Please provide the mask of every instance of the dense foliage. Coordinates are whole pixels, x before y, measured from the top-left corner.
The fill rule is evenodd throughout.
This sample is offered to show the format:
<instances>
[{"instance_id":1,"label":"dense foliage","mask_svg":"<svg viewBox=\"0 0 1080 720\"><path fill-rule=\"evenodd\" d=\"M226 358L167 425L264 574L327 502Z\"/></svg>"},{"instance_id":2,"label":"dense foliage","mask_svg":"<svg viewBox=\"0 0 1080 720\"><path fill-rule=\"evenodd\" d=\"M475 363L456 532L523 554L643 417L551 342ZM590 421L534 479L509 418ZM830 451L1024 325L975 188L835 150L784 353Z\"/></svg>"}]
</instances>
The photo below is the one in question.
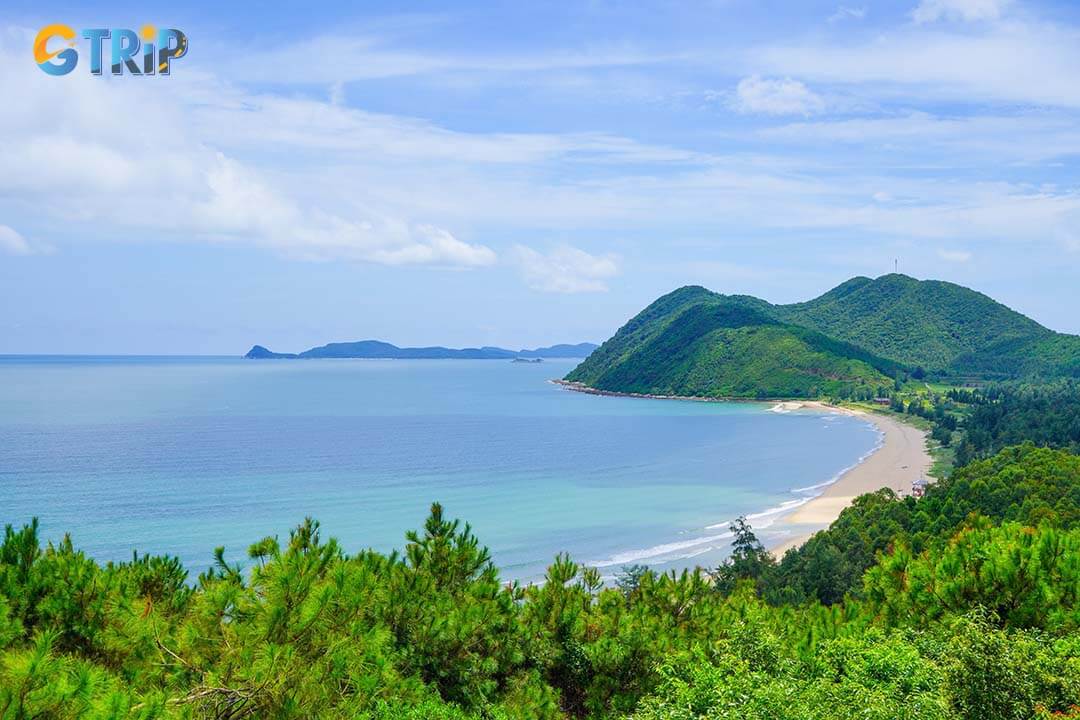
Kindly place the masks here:
<instances>
[{"instance_id":1,"label":"dense foliage","mask_svg":"<svg viewBox=\"0 0 1080 720\"><path fill-rule=\"evenodd\" d=\"M951 396L967 403L969 408L962 422L962 437L956 444L957 464L962 465L974 458L987 457L1007 446L1029 441L1041 446L1064 448L1075 452L1080 451L1080 386L1074 380L1041 386L1005 386L967 391L952 391Z\"/></svg>"},{"instance_id":2,"label":"dense foliage","mask_svg":"<svg viewBox=\"0 0 1080 720\"><path fill-rule=\"evenodd\" d=\"M567 376L567 380L610 391L694 396L771 398L828 396L849 399L870 399L876 390L910 379L934 378L956 380L1080 377L1080 337L1058 334L975 291L945 282L918 280L895 273L874 279L855 277L811 302L775 306L753 297L720 295L698 287L684 287L660 298L638 314Z\"/></svg>"},{"instance_id":3,"label":"dense foliage","mask_svg":"<svg viewBox=\"0 0 1080 720\"><path fill-rule=\"evenodd\" d=\"M985 718L1080 717L1080 457L1025 445L969 465L916 501L880 493L862 498L832 527L776 566L745 523L737 523L735 555L713 577L700 572L660 575L636 566L607 586L596 571L556 557L543 584L522 587L501 582L487 552L467 527L446 519L437 504L421 532L409 533L403 554L346 553L309 519L283 543L268 537L250 546L250 568L229 567L220 548L215 568L192 581L175 558L142 556L101 567L65 541L42 548L36 524L7 529L0 551L0 718L347 718L437 720L586 717L685 720L693 718Z\"/></svg>"},{"instance_id":4,"label":"dense foliage","mask_svg":"<svg viewBox=\"0 0 1080 720\"><path fill-rule=\"evenodd\" d=\"M849 344L805 328L777 321L754 300L715 296L699 288L688 288L666 296L642 313L566 377L569 381L580 382L599 389L622 392L707 397L818 397L824 395L848 395L860 390L870 395L876 387L892 385L893 379L884 373L898 372L898 367Z\"/></svg>"},{"instance_id":5,"label":"dense foliage","mask_svg":"<svg viewBox=\"0 0 1080 720\"><path fill-rule=\"evenodd\" d=\"M1078 642L1075 636L1055 640L1037 631L1003 631L979 613L971 613L932 631L868 631L822 640L810 661L793 660L771 652L767 640L753 652L682 653L659 667L660 686L640 702L636 720L718 720L730 718L753 720L928 720L961 718L1005 720L1029 720L1080 716L1076 707Z\"/></svg>"},{"instance_id":6,"label":"dense foliage","mask_svg":"<svg viewBox=\"0 0 1080 720\"><path fill-rule=\"evenodd\" d=\"M1080 457L1068 453L1035 447L1031 443L1005 450L986 460L973 462L928 488L924 499L900 498L887 489L858 497L827 530L817 533L799 548L789 550L777 565L763 565L753 573L765 597L774 603L801 602L810 599L829 604L840 603L848 593L860 594L864 572L875 564L880 553L894 550L899 543L916 553L933 548L953 537L974 515L993 523L1010 522L1032 527L1044 522L1067 529L1080 528Z\"/></svg>"},{"instance_id":7,"label":"dense foliage","mask_svg":"<svg viewBox=\"0 0 1080 720\"><path fill-rule=\"evenodd\" d=\"M875 279L855 277L812 301L778 308L782 317L865 347L871 351L913 367L921 367L931 372L967 375L1012 375L1039 369L1038 360L1045 359L1045 352L1036 352L1035 347L1056 336L1052 331L980 293L951 283L930 280L922 282L901 274L889 274ZM1080 338L1071 338L1079 345Z\"/></svg>"}]
</instances>

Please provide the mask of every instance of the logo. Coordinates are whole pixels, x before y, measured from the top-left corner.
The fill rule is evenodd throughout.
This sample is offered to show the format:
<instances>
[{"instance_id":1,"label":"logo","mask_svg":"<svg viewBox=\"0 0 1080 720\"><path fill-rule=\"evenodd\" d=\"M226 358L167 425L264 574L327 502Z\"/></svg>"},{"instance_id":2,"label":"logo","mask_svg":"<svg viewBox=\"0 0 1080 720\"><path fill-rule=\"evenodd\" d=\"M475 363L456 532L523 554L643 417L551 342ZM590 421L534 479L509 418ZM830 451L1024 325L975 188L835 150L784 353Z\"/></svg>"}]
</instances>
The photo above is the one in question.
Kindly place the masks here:
<instances>
[{"instance_id":1,"label":"logo","mask_svg":"<svg viewBox=\"0 0 1080 720\"><path fill-rule=\"evenodd\" d=\"M124 28L85 28L79 33L66 24L51 24L42 28L36 36L33 47L35 61L40 69L50 75L59 76L72 72L78 64L77 36L88 42L90 74L103 75L103 55L108 50L110 75L123 75L125 70L132 75L170 75L170 62L185 55L188 47L187 37L182 31L175 29L158 29L151 25L144 25L139 32ZM58 50L49 50L50 42L54 47L61 46Z\"/></svg>"}]
</instances>

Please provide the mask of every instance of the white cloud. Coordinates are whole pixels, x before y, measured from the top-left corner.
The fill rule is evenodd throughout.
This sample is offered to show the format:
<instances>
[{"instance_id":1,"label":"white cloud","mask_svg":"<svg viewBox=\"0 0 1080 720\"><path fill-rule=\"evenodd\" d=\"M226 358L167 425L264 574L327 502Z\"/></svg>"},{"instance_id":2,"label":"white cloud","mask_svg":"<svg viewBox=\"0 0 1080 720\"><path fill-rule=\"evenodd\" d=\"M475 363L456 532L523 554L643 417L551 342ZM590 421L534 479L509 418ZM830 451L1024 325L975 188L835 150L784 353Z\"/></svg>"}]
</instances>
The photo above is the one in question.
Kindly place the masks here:
<instances>
[{"instance_id":1,"label":"white cloud","mask_svg":"<svg viewBox=\"0 0 1080 720\"><path fill-rule=\"evenodd\" d=\"M477 267L495 264L496 255L489 247L462 242L446 230L430 224L410 224L401 220L369 213L356 213L347 218L316 208L305 208L267 188L256 176L237 162L219 154L216 165L207 172L207 184L211 191L209 199L193 206L193 221L209 236L251 238L257 243L274 247L289 255L313 260L345 259L389 265L433 265L457 267Z\"/></svg>"},{"instance_id":2,"label":"white cloud","mask_svg":"<svg viewBox=\"0 0 1080 720\"><path fill-rule=\"evenodd\" d=\"M237 62L224 69L228 76L256 82L316 83L429 75L462 75L512 76L518 80L528 74L653 66L683 59L680 53L651 53L621 46L589 48L583 51L561 52L557 51L528 54L446 54L390 48L382 37L338 33L318 36L270 49L260 46L250 50L260 52L260 63ZM335 58L333 63L312 63L311 58Z\"/></svg>"},{"instance_id":3,"label":"white cloud","mask_svg":"<svg viewBox=\"0 0 1080 720\"><path fill-rule=\"evenodd\" d=\"M951 163L961 162L966 165L993 157L998 164L1036 164L1080 154L1080 130L1073 114L1067 111L1044 110L1007 113L985 113L973 116L942 117L919 111L867 117L794 122L757 131L758 136L771 143L847 145L860 148L862 153L875 152L912 164L932 162L937 164L947 157Z\"/></svg>"},{"instance_id":4,"label":"white cloud","mask_svg":"<svg viewBox=\"0 0 1080 720\"><path fill-rule=\"evenodd\" d=\"M956 263L966 263L970 261L973 256L971 252L960 250L939 249L937 252L938 256L943 260Z\"/></svg>"},{"instance_id":5,"label":"white cloud","mask_svg":"<svg viewBox=\"0 0 1080 720\"><path fill-rule=\"evenodd\" d=\"M495 249L464 238L477 227L547 221L557 224L619 217L628 204L601 186L579 185L568 179L578 166L603 166L610 177L620 164L681 166L708 161L701 153L642 143L605 133L494 133L453 131L426 120L364 111L341 104L343 85L331 85L327 99L277 96L240 89L192 66L159 84L118 81L76 72L59 82L19 59L33 32L0 29L0 84L21 101L0 105L0 153L7 171L0 175L0 212L17 204L55 237L72 221L85 223L88 235L241 243L269 248L285 256L316 260L347 260L395 265L422 264L471 268L496 264ZM142 107L139 113L115 113L115 107ZM146 182L149 167L162 182Z\"/></svg>"},{"instance_id":6,"label":"white cloud","mask_svg":"<svg viewBox=\"0 0 1080 720\"><path fill-rule=\"evenodd\" d=\"M618 274L618 261L613 255L597 256L567 245L560 245L546 255L526 246L519 245L514 248L514 260L518 265L529 288L545 292L565 293L602 292L608 290L606 281Z\"/></svg>"},{"instance_id":7,"label":"white cloud","mask_svg":"<svg viewBox=\"0 0 1080 720\"><path fill-rule=\"evenodd\" d=\"M1070 228L1080 227L1080 191L1070 187L1044 188L1023 178L1046 176L1013 164L1080 152L1080 132L1069 110L1011 110L984 117L940 118L918 111L821 123L797 117L824 110L825 101L792 76L829 88L846 82L870 94L912 75L911 95L948 87L964 95L977 86L1006 98L1026 93L1080 102L1076 84L1060 73L1040 88L1024 74L1003 80L1002 65L1049 69L1072 62L1067 30L1047 30L1042 55L995 55L996 48L1038 49L1035 30L1009 22L957 34L916 26L874 42L835 43L805 48L775 48L756 57L764 74L743 79L746 111L794 115L796 121L766 130L727 130L733 150L709 154L695 136L684 148L649 144L605 133L502 133L453 131L434 122L335 105L327 97L277 96L238 88L190 67L161 83L123 82L76 72L58 82L22 60L28 38L6 47L0 32L0 84L21 102L0 104L0 213L29 237L79 242L68 231L73 222L102 238L244 243L294 258L472 268L509 260L533 288L557 292L601 291L620 269L618 259L564 247L547 253L521 247L508 253L485 239L559 230L625 237L660 231L672 237L710 236L716 245L756 236L820 231L820 236L931 238L930 248L1001 240L1069 246ZM1010 183L975 183L972 178L1011 178ZM139 113L116 113L116 107L140 107ZM978 62L964 61L969 42ZM923 60L921 41L934 60Z\"/></svg>"},{"instance_id":8,"label":"white cloud","mask_svg":"<svg viewBox=\"0 0 1080 720\"><path fill-rule=\"evenodd\" d=\"M247 149L264 149L268 146L286 146L309 153L324 152L339 160L346 153L350 159L362 158L365 163L410 161L428 164L440 162L501 165L549 162L571 157L574 161L633 162L690 162L700 159L699 154L665 146L645 144L607 133L471 133L449 130L427 120L370 112L337 104L302 98L244 93L226 86L217 86L217 98L190 107L186 125L194 132L213 138L216 143Z\"/></svg>"},{"instance_id":9,"label":"white cloud","mask_svg":"<svg viewBox=\"0 0 1080 720\"><path fill-rule=\"evenodd\" d=\"M29 242L18 232L12 228L6 225L0 225L0 251L12 255L29 255L36 252Z\"/></svg>"},{"instance_id":10,"label":"white cloud","mask_svg":"<svg viewBox=\"0 0 1080 720\"><path fill-rule=\"evenodd\" d=\"M332 84L330 88L328 98L331 105L340 106L345 103L345 93L344 82L339 81Z\"/></svg>"},{"instance_id":11,"label":"white cloud","mask_svg":"<svg viewBox=\"0 0 1080 720\"><path fill-rule=\"evenodd\" d=\"M981 24L968 27L914 25L853 40L837 41L831 39L758 46L748 50L743 64L755 72L798 76L809 82L824 83L856 93L866 101L873 99L895 103L900 98L921 107L936 100L960 101L968 106L984 101L1080 108L1080 85L1074 81L1075 68L1080 66L1080 31L1075 26L1011 19L1003 22Z\"/></svg>"},{"instance_id":12,"label":"white cloud","mask_svg":"<svg viewBox=\"0 0 1080 720\"><path fill-rule=\"evenodd\" d=\"M734 105L737 110L744 113L761 113L773 115L785 115L796 114L809 115L821 112L825 107L825 102L821 97L811 91L801 82L788 78L764 78L756 74L743 79L738 83Z\"/></svg>"},{"instance_id":13,"label":"white cloud","mask_svg":"<svg viewBox=\"0 0 1080 720\"><path fill-rule=\"evenodd\" d=\"M13 58L8 42L19 48L18 32L0 32L0 83L21 101L0 105L0 156L5 158L5 173L0 174L0 211L9 205L34 208L34 222L52 226L53 234L72 221L85 224L88 234L244 243L272 249L286 256L311 260L345 260L392 265L429 265L468 268L492 265L497 261L493 249L455 237L437 218L414 215L415 207L389 205L372 196L371 188L326 178L324 157L291 133L323 116L319 130L327 151L346 128L364 152L396 131L395 143L405 146L411 133L420 145L435 146L439 133L432 127L404 122L395 128L387 117L366 126L330 102L271 103L224 86L211 77L176 76L161 84L114 82L77 73L58 81ZM49 251L47 244L29 241L9 227L0 226L0 251L16 255ZM224 130L231 120L250 121L240 132L245 142ZM387 160L366 151L360 169ZM115 107L142 107L139 114L114 113ZM306 162L320 171L308 178L302 170ZM162 182L146 182L149 167ZM291 153L292 167L276 153Z\"/></svg>"},{"instance_id":14,"label":"white cloud","mask_svg":"<svg viewBox=\"0 0 1080 720\"><path fill-rule=\"evenodd\" d=\"M1061 238L1080 218L1080 191L1033 191L1028 187L1003 183L960 184L947 180L862 179L850 178L845 184L849 186L846 192L832 186L827 193L800 199L791 197L791 205L775 213L762 213L766 222L777 228L850 230L857 229L880 236L933 239L943 243L963 240L972 243L1003 242L1045 243L1048 238ZM895 189L889 194L903 200L884 205L876 203L859 206L851 202L863 185L891 184ZM954 255L950 259L959 260L960 256Z\"/></svg>"},{"instance_id":15,"label":"white cloud","mask_svg":"<svg viewBox=\"0 0 1080 720\"><path fill-rule=\"evenodd\" d=\"M495 252L485 246L466 243L456 238L448 231L431 225L418 225L414 232L414 241L407 251L388 256L388 260L404 263L447 264L460 267L475 267L491 265L496 262Z\"/></svg>"},{"instance_id":16,"label":"white cloud","mask_svg":"<svg viewBox=\"0 0 1080 720\"><path fill-rule=\"evenodd\" d=\"M1011 4L1011 0L922 0L911 15L916 23L924 23L942 20L959 20L969 22L995 20L999 18L1007 6Z\"/></svg>"},{"instance_id":17,"label":"white cloud","mask_svg":"<svg viewBox=\"0 0 1080 720\"><path fill-rule=\"evenodd\" d=\"M861 20L865 18L866 14L866 7L855 7L839 6L836 11L828 18L828 22L833 23L839 22L850 19L855 20Z\"/></svg>"}]
</instances>

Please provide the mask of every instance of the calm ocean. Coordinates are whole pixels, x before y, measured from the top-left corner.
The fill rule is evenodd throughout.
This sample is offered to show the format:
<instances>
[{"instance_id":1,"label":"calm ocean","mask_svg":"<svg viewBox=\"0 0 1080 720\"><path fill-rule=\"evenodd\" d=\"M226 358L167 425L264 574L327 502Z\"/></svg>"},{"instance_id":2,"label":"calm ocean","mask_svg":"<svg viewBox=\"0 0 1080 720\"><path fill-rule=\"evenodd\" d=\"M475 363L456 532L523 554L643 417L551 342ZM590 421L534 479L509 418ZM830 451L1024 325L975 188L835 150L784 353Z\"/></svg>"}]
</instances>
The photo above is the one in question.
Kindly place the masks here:
<instances>
[{"instance_id":1,"label":"calm ocean","mask_svg":"<svg viewBox=\"0 0 1080 720\"><path fill-rule=\"evenodd\" d=\"M210 565L213 547L224 544L228 558L246 563L246 547L267 534L286 535L304 516L312 516L350 552L369 547L384 551L402 547L406 530L421 527L432 501L442 502L448 514L469 521L508 578L536 579L561 550L611 575L624 563L648 563L664 568L715 563L727 552L727 521L746 513L765 541L778 537L777 510L800 501L874 448L879 438L872 426L855 418L804 411L781 414L755 403L704 403L601 397L570 392L547 382L570 371L574 361L516 364L500 361L396 361L360 360L252 361L230 358L6 358L0 358L0 523L22 524L37 515L50 540L70 532L76 545L100 560L128 559L132 551L177 554L195 574Z\"/></svg>"}]
</instances>

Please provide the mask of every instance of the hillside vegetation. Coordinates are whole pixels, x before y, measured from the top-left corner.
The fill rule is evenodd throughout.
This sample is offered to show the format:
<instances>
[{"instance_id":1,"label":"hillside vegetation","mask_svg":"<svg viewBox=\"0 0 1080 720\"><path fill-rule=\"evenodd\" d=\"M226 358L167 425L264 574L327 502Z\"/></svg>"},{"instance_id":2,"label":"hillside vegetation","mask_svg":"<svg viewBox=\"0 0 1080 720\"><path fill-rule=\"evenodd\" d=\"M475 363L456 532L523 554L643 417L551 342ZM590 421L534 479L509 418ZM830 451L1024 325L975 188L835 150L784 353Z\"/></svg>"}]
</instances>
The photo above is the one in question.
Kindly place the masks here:
<instances>
[{"instance_id":1,"label":"hillside vegetation","mask_svg":"<svg viewBox=\"0 0 1080 720\"><path fill-rule=\"evenodd\" d=\"M778 312L791 319L839 337L858 338L861 344L897 361L937 370L946 368L961 356L997 343L1046 337L1052 332L980 293L949 283L937 281L919 281L903 275L891 274L873 280L863 277L854 278L811 301L777 308Z\"/></svg>"},{"instance_id":2,"label":"hillside vegetation","mask_svg":"<svg viewBox=\"0 0 1080 720\"><path fill-rule=\"evenodd\" d=\"M654 302L566 377L570 380L609 391L720 397L810 397L892 385L890 374L899 370L900 366L847 343L829 337L817 331L777 320L766 303L752 298L720 296L700 288L683 288Z\"/></svg>"},{"instance_id":3,"label":"hillside vegetation","mask_svg":"<svg viewBox=\"0 0 1080 720\"><path fill-rule=\"evenodd\" d=\"M732 555L716 569L659 574L641 566L623 567L613 584L566 556L554 557L543 582L525 587L503 581L478 537L435 504L422 530L406 533L403 553L347 552L308 518L284 539L265 537L249 546L247 567L227 564L217 547L213 569L193 579L175 557L134 555L129 562L100 564L79 551L69 537L43 546L36 521L6 528L0 548L0 720L210 719L445 720L1080 720L1080 456L1080 387L1075 380L995 384L973 389L895 382L910 370L901 344L881 340L874 351L794 320L802 310L685 287L652 303L574 372L584 383L705 395L749 392L816 393L827 387L865 389L886 381L893 411L916 415L932 425L934 438L955 448L959 466L918 499L883 490L858 497L832 525L777 561L758 541L745 517L732 524ZM965 335L938 310L923 320L949 335L926 356L945 357L967 342L958 358L986 353L975 329ZM1047 332L1012 336L1013 347L1044 347L1067 357L1073 340ZM859 295L869 281L856 281L837 296ZM1027 327L1006 313L993 322Z\"/></svg>"},{"instance_id":4,"label":"hillside vegetation","mask_svg":"<svg viewBox=\"0 0 1080 720\"><path fill-rule=\"evenodd\" d=\"M1052 386L952 391L932 415L939 424L952 417L954 401L974 408L952 431L975 458L915 499L884 490L859 497L832 525L777 561L760 545L744 517L734 523L732 556L714 569L660 575L640 566L622 568L614 584L564 556L554 558L543 583L526 587L504 582L477 537L435 505L422 530L406 534L403 553L347 552L308 519L283 540L268 536L250 545L248 567L228 565L219 547L214 568L193 580L175 557L134 555L128 562L101 565L77 550L71 539L43 546L35 523L6 529L0 548L0 719L90 720L111 718L398 720L716 720L735 717L763 720L1021 720L1080 719L1080 458L1067 451L1080 441L1078 388L1066 381ZM724 317L739 327L758 310L747 306ZM1025 442L982 457L1013 437Z\"/></svg>"},{"instance_id":5,"label":"hillside vegetation","mask_svg":"<svg viewBox=\"0 0 1080 720\"><path fill-rule=\"evenodd\" d=\"M591 718L654 720L757 718L764 720L927 718L945 720L1079 718L1080 695L1080 465L1067 452L1021 447L972 465L922 500L897 500L882 494L864 497L805 553L790 553L778 570L744 523L737 524L735 556L711 577L701 572L662 575L630 568L615 587L603 587L598 572L556 557L543 584L525 588L503 582L477 538L435 506L422 531L408 534L403 554L347 553L309 520L282 542L271 536L251 545L249 568L229 566L221 559L192 585L179 561L136 555L130 562L98 565L66 540L42 548L35 524L7 530L0 551L0 718L208 718L480 720Z\"/></svg>"},{"instance_id":6,"label":"hillside vegetation","mask_svg":"<svg viewBox=\"0 0 1080 720\"><path fill-rule=\"evenodd\" d=\"M842 384L870 386L885 384L891 381L863 360L855 357L858 349L845 347L816 332L778 322L754 307L739 301L711 300L689 306L658 332L653 334L624 359L594 381L595 387L636 392L707 396L810 396L837 391Z\"/></svg>"},{"instance_id":7,"label":"hillside vegetation","mask_svg":"<svg viewBox=\"0 0 1080 720\"><path fill-rule=\"evenodd\" d=\"M859 593L864 572L874 565L878 554L889 551L899 540L917 552L936 546L944 538L951 538L974 514L994 522L1016 522L1029 527L1046 522L1069 529L1080 527L1080 456L1027 444L1006 449L990 458L957 469L949 477L930 486L924 499L900 498L887 489L858 497L827 530L818 533L800 547L789 550L779 564L765 568L756 576L763 595L773 603L817 601L827 604L839 603L848 593Z\"/></svg>"},{"instance_id":8,"label":"hillside vegetation","mask_svg":"<svg viewBox=\"0 0 1080 720\"><path fill-rule=\"evenodd\" d=\"M790 305L773 305L753 297L720 295L694 285L666 294L637 315L568 375L566 379L606 391L722 397L870 397L902 378L917 377L999 379L1080 375L1080 338L1054 332L975 291L951 283L918 280L893 273L876 279L854 278L812 301Z\"/></svg>"}]
</instances>

